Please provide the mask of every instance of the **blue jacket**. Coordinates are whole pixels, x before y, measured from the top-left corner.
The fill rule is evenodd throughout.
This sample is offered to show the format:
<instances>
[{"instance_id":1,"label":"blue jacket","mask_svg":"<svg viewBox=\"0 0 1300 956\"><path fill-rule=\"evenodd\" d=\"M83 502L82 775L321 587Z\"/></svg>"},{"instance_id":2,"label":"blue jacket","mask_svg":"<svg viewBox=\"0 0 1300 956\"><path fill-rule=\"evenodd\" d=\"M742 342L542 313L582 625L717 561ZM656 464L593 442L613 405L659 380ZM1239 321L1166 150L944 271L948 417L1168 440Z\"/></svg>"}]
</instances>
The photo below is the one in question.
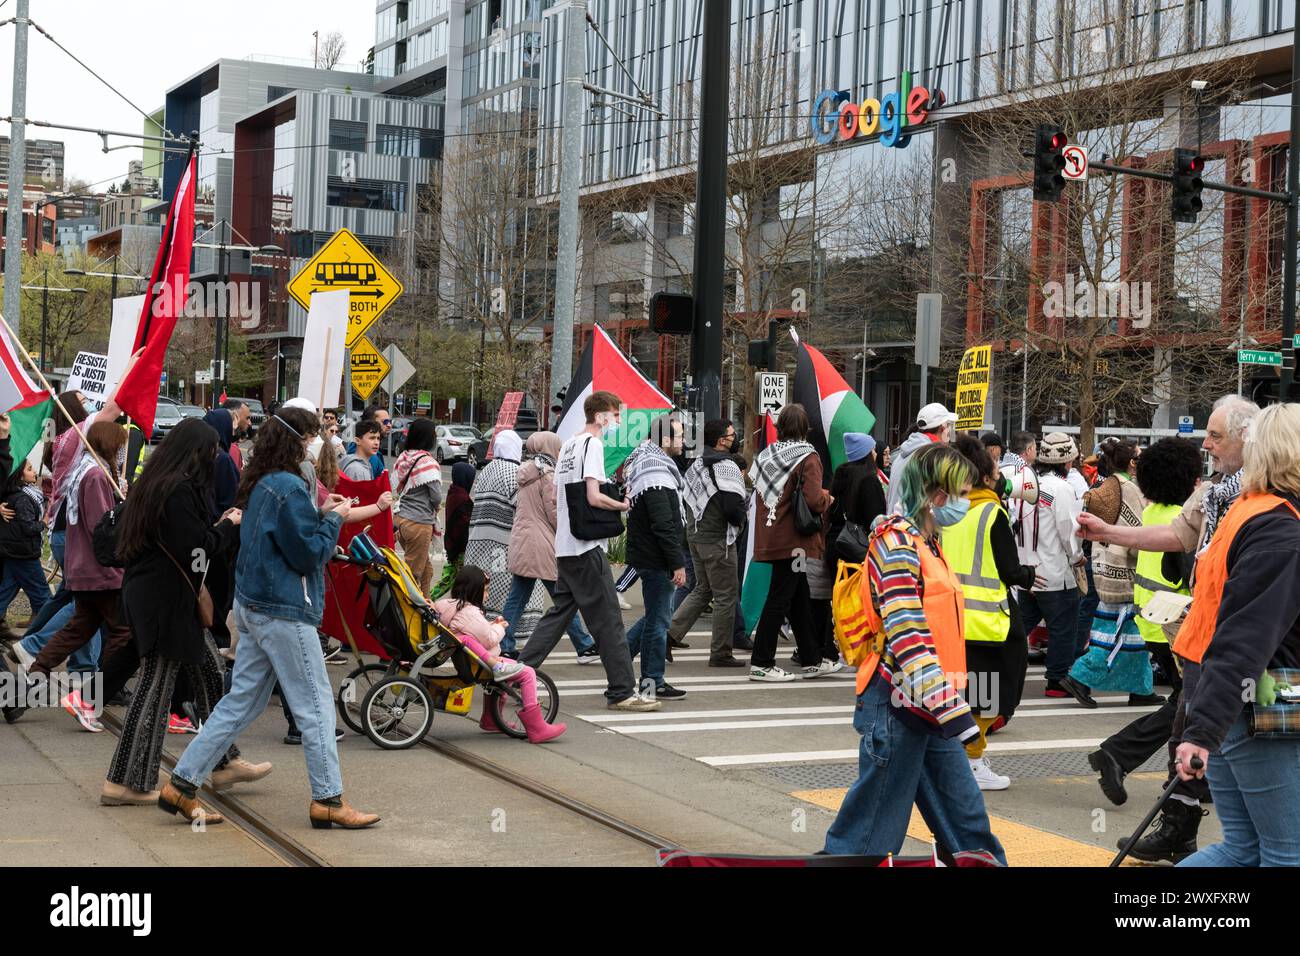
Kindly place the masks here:
<instances>
[{"instance_id":1,"label":"blue jacket","mask_svg":"<svg viewBox=\"0 0 1300 956\"><path fill-rule=\"evenodd\" d=\"M324 607L323 566L334 552L342 520L333 511L321 516L299 473L284 471L265 475L252 491L240 525L240 549L236 571L236 599L248 609L274 617L318 626L321 621Z\"/></svg>"}]
</instances>

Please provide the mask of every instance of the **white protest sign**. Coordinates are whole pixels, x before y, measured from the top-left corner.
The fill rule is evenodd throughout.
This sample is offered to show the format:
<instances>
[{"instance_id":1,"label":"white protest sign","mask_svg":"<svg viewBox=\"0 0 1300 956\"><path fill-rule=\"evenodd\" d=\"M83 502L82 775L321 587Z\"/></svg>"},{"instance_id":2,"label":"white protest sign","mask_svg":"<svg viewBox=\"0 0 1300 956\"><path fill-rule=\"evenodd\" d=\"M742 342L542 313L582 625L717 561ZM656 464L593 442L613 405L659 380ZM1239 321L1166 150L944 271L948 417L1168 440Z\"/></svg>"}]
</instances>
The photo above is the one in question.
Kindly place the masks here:
<instances>
[{"instance_id":1,"label":"white protest sign","mask_svg":"<svg viewBox=\"0 0 1300 956\"><path fill-rule=\"evenodd\" d=\"M90 352L78 352L66 384L66 391L80 391L86 399L94 403L96 410L101 410L107 397L107 382L108 356Z\"/></svg>"},{"instance_id":2,"label":"white protest sign","mask_svg":"<svg viewBox=\"0 0 1300 956\"><path fill-rule=\"evenodd\" d=\"M137 333L145 295L139 295L114 299L112 305L112 316L107 359L106 398L113 394L130 358Z\"/></svg>"},{"instance_id":3,"label":"white protest sign","mask_svg":"<svg viewBox=\"0 0 1300 956\"><path fill-rule=\"evenodd\" d=\"M348 326L350 294L348 290L312 292L304 337L299 386L296 396L308 399L319 408L340 407L345 346Z\"/></svg>"}]
</instances>

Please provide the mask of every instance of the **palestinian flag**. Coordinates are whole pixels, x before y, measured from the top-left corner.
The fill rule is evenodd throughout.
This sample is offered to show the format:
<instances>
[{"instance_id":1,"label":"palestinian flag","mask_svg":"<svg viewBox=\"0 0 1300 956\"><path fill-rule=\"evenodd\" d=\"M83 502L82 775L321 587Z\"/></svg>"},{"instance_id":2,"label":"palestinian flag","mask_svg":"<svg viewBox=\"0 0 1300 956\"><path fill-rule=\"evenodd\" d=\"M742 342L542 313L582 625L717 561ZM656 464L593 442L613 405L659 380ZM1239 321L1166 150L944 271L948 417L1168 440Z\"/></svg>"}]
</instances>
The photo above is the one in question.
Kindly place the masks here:
<instances>
[{"instance_id":1,"label":"palestinian flag","mask_svg":"<svg viewBox=\"0 0 1300 956\"><path fill-rule=\"evenodd\" d=\"M749 495L741 592L741 604L746 634L752 634L758 623L770 587L771 565L765 562L753 563L754 541L754 530L757 519L756 507L757 491ZM764 438L762 448L776 441L775 422L770 412L763 417Z\"/></svg>"},{"instance_id":2,"label":"palestinian flag","mask_svg":"<svg viewBox=\"0 0 1300 956\"><path fill-rule=\"evenodd\" d=\"M603 390L612 392L619 396L624 406L621 425L616 434L605 438L605 466L607 475L612 475L632 450L649 436L649 427L654 418L672 409L673 403L624 355L604 329L597 324L580 358L576 372L567 389L560 422L556 429L557 436L566 441L585 427L584 402L593 392Z\"/></svg>"},{"instance_id":3,"label":"palestinian flag","mask_svg":"<svg viewBox=\"0 0 1300 956\"><path fill-rule=\"evenodd\" d=\"M46 422L54 415L53 400L48 391L37 389L24 370L13 343L7 334L0 334L0 408L9 414L10 422L10 448L15 470L20 469L27 458L43 439Z\"/></svg>"},{"instance_id":4,"label":"palestinian flag","mask_svg":"<svg viewBox=\"0 0 1300 956\"><path fill-rule=\"evenodd\" d=\"M876 420L862 400L820 351L801 342L792 328L791 333L798 346L796 373L792 392L794 401L804 406L810 421L809 441L819 453L822 461L824 486L829 489L834 469L845 461L843 437L847 432L871 433Z\"/></svg>"}]
</instances>

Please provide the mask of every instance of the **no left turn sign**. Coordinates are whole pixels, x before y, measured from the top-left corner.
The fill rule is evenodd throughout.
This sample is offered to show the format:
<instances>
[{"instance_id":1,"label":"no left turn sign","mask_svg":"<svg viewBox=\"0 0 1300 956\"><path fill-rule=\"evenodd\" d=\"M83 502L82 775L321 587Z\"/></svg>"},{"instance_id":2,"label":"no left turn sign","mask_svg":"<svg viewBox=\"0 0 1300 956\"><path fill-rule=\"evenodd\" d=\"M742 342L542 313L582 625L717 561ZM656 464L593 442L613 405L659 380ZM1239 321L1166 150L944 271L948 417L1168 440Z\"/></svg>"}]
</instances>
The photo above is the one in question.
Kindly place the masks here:
<instances>
[{"instance_id":1,"label":"no left turn sign","mask_svg":"<svg viewBox=\"0 0 1300 956\"><path fill-rule=\"evenodd\" d=\"M1069 180L1087 180L1088 158L1087 147L1080 145L1070 145L1065 148L1062 155L1065 160L1065 167L1061 172L1064 179Z\"/></svg>"}]
</instances>

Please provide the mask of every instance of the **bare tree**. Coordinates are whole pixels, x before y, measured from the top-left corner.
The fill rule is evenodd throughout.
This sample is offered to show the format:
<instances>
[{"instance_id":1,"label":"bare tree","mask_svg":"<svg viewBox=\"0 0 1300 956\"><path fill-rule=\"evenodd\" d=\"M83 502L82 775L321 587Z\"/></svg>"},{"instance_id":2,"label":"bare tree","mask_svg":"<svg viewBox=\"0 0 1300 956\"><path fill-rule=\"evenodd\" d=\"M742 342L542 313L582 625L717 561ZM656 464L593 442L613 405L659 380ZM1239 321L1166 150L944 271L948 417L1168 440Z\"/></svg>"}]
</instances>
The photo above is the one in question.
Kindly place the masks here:
<instances>
[{"instance_id":1,"label":"bare tree","mask_svg":"<svg viewBox=\"0 0 1300 956\"><path fill-rule=\"evenodd\" d=\"M337 31L331 31L320 38L315 57L316 68L326 70L332 70L341 62L346 50L346 42L342 34Z\"/></svg>"}]
</instances>

